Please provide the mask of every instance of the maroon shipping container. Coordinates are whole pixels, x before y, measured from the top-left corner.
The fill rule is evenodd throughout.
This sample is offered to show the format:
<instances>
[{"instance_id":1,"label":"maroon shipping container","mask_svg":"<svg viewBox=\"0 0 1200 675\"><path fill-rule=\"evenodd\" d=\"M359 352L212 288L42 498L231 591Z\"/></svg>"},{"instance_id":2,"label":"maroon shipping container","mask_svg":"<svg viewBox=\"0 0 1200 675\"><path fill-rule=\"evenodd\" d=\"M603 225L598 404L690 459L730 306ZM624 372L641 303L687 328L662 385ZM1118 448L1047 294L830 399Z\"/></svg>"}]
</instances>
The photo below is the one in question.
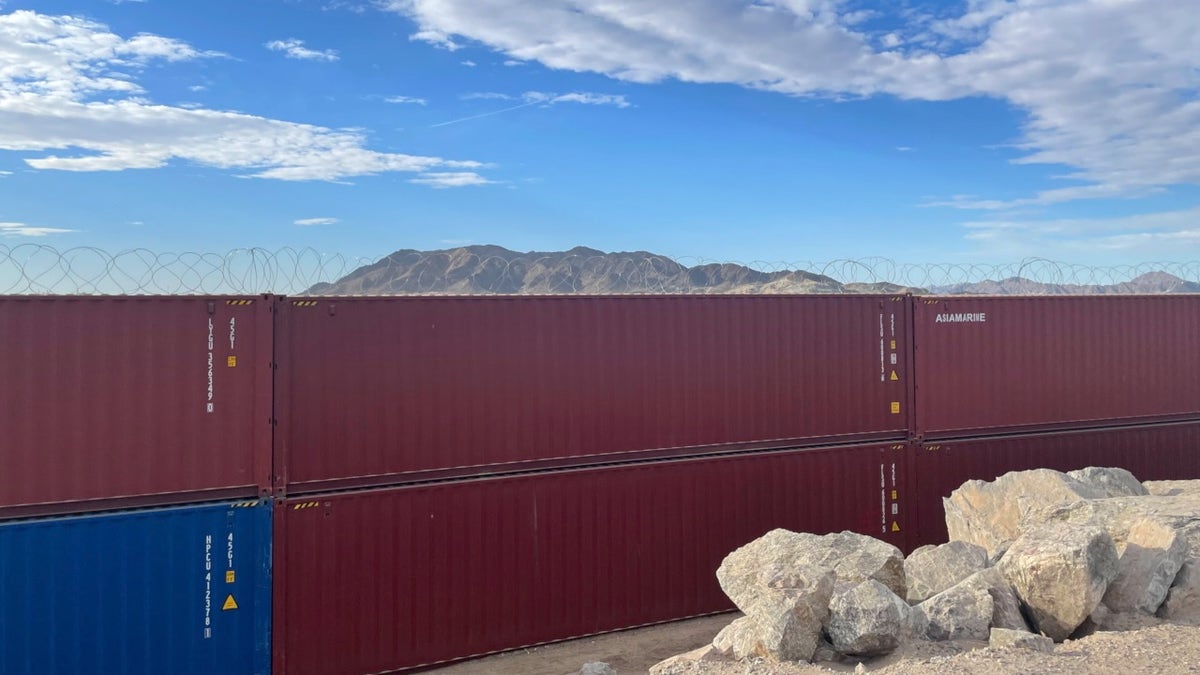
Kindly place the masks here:
<instances>
[{"instance_id":1,"label":"maroon shipping container","mask_svg":"<svg viewBox=\"0 0 1200 675\"><path fill-rule=\"evenodd\" d=\"M186 502L206 498L251 497L271 490L272 297L66 297L20 296L0 299L0 516L79 512L117 506Z\"/></svg>"},{"instance_id":2,"label":"maroon shipping container","mask_svg":"<svg viewBox=\"0 0 1200 675\"><path fill-rule=\"evenodd\" d=\"M1200 417L1200 350L1196 346L1200 330L1200 295L1166 296L1014 297L931 297L914 299L915 397L915 432L926 439L989 435L1004 431L1028 431L1153 422Z\"/></svg>"},{"instance_id":3,"label":"maroon shipping container","mask_svg":"<svg viewBox=\"0 0 1200 675\"><path fill-rule=\"evenodd\" d=\"M291 494L354 486L392 484L426 478L590 464L638 458L905 438L907 426L907 315L903 296L681 296L504 297L325 298L283 301L280 312L277 455L287 475L277 477Z\"/></svg>"},{"instance_id":4,"label":"maroon shipping container","mask_svg":"<svg viewBox=\"0 0 1200 675\"><path fill-rule=\"evenodd\" d=\"M726 554L776 527L819 533L852 529L902 545L905 532L904 444L770 452L559 471L282 500L277 503L274 547L274 672L278 675L374 673L402 669L579 636L733 609L716 582L715 571Z\"/></svg>"},{"instance_id":5,"label":"maroon shipping container","mask_svg":"<svg viewBox=\"0 0 1200 675\"><path fill-rule=\"evenodd\" d=\"M1200 479L1200 422L1179 423L935 442L911 446L913 455L908 473L913 509L908 518L912 532L908 543L913 546L946 542L947 538L942 499L969 479L992 480L1006 472L1043 468L1067 471L1092 466L1125 468L1141 480Z\"/></svg>"}]
</instances>

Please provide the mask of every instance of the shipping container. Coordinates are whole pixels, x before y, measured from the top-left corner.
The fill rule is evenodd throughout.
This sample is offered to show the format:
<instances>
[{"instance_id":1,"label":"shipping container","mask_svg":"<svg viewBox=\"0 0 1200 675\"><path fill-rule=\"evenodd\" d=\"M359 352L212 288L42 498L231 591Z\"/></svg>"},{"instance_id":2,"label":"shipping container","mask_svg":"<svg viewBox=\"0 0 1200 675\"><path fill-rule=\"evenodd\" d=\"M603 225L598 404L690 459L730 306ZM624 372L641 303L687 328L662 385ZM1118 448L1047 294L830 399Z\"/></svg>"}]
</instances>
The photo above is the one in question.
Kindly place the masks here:
<instances>
[{"instance_id":1,"label":"shipping container","mask_svg":"<svg viewBox=\"0 0 1200 675\"><path fill-rule=\"evenodd\" d=\"M0 675L187 674L270 674L271 506L267 501L251 501L125 511L0 523Z\"/></svg>"},{"instance_id":2,"label":"shipping container","mask_svg":"<svg viewBox=\"0 0 1200 675\"><path fill-rule=\"evenodd\" d=\"M946 542L947 536L942 499L965 482L974 479L990 481L1008 472L1042 468L1066 471L1092 466L1126 468L1140 480L1200 479L1200 422L1178 423L929 442L911 447L913 454L908 472L913 504L909 519L912 526L911 546Z\"/></svg>"},{"instance_id":3,"label":"shipping container","mask_svg":"<svg viewBox=\"0 0 1200 675\"><path fill-rule=\"evenodd\" d=\"M915 399L915 433L926 439L992 435L1000 433L1156 422L1200 417L1200 349L1195 348L1200 329L1200 296L1192 295L1156 296L994 297L930 297L914 299Z\"/></svg>"},{"instance_id":4,"label":"shipping container","mask_svg":"<svg viewBox=\"0 0 1200 675\"><path fill-rule=\"evenodd\" d=\"M853 529L903 546L906 531L905 444L887 444L793 451L777 451L550 472L279 500L276 510L275 675L356 674L399 670L529 645L733 609L716 582L715 571L727 553L775 528L821 533Z\"/></svg>"},{"instance_id":5,"label":"shipping container","mask_svg":"<svg viewBox=\"0 0 1200 675\"><path fill-rule=\"evenodd\" d=\"M3 468L0 472L0 517L77 512L116 507L257 496L271 489L272 343L272 297L77 297L9 296L0 298L0 439Z\"/></svg>"},{"instance_id":6,"label":"shipping container","mask_svg":"<svg viewBox=\"0 0 1200 675\"><path fill-rule=\"evenodd\" d=\"M617 296L314 298L284 300L280 309L277 454L288 494L355 486L392 484L423 479L716 452L905 438L907 426L907 314L904 296Z\"/></svg>"}]
</instances>

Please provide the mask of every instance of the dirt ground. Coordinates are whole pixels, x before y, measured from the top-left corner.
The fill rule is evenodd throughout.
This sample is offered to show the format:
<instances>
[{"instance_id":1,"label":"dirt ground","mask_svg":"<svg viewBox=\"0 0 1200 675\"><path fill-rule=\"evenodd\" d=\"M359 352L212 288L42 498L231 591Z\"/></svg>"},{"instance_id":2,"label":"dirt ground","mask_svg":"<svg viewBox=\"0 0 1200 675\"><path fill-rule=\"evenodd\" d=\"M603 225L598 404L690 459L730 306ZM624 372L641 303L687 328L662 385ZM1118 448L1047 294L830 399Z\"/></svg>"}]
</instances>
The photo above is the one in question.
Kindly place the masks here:
<instances>
[{"instance_id":1,"label":"dirt ground","mask_svg":"<svg viewBox=\"0 0 1200 675\"><path fill-rule=\"evenodd\" d=\"M1120 675L1135 673L1200 673L1200 627L1162 624L1128 631L1100 633L1058 645L1050 655L1019 649L993 650L978 642L924 643L909 644L890 656L864 662L865 671L883 675L1018 674L1042 673ZM442 675L565 675L576 672L586 661L608 662L621 675L646 673L649 667L665 658L703 646L739 614L731 613L626 631L506 653L428 671ZM700 663L686 672L701 675L823 675L855 672L857 660L834 664Z\"/></svg>"},{"instance_id":2,"label":"dirt ground","mask_svg":"<svg viewBox=\"0 0 1200 675\"><path fill-rule=\"evenodd\" d=\"M691 650L709 643L718 632L740 614L735 612L607 634L500 654L429 671L438 675L563 675L576 672L584 663L596 661L608 662L620 675L647 672L649 667L668 657Z\"/></svg>"}]
</instances>

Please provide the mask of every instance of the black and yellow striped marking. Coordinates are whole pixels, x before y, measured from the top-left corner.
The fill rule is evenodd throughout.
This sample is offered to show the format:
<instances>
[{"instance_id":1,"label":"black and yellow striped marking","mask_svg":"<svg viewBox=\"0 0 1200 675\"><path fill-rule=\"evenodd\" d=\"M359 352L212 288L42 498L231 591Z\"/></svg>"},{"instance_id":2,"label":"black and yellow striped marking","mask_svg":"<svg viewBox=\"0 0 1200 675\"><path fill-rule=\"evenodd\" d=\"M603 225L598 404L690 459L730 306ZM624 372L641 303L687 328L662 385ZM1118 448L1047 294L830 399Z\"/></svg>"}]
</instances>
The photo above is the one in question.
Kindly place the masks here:
<instances>
[{"instance_id":1,"label":"black and yellow striped marking","mask_svg":"<svg viewBox=\"0 0 1200 675\"><path fill-rule=\"evenodd\" d=\"M296 307L312 307L317 305L319 301L313 300L292 300L292 305Z\"/></svg>"},{"instance_id":2,"label":"black and yellow striped marking","mask_svg":"<svg viewBox=\"0 0 1200 675\"><path fill-rule=\"evenodd\" d=\"M253 500L249 501L235 502L228 505L232 508L248 508L255 507L261 504L261 500Z\"/></svg>"},{"instance_id":3,"label":"black and yellow striped marking","mask_svg":"<svg viewBox=\"0 0 1200 675\"><path fill-rule=\"evenodd\" d=\"M311 501L307 502L303 502L297 503L293 505L293 510L298 510L317 507L321 506L321 502L317 501Z\"/></svg>"},{"instance_id":4,"label":"black and yellow striped marking","mask_svg":"<svg viewBox=\"0 0 1200 675\"><path fill-rule=\"evenodd\" d=\"M230 306L247 306L253 304L254 300L250 299L230 299L226 300L226 304Z\"/></svg>"}]
</instances>

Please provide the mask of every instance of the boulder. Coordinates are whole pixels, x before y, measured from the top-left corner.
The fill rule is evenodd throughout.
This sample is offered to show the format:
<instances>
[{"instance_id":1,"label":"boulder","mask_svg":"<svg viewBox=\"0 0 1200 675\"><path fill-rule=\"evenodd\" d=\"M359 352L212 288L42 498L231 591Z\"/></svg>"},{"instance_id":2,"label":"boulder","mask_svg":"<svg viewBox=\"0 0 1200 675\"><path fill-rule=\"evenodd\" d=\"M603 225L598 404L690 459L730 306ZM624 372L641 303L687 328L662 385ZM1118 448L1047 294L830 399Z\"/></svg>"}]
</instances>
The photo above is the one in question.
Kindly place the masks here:
<instances>
[{"instance_id":1,"label":"boulder","mask_svg":"<svg viewBox=\"0 0 1200 675\"><path fill-rule=\"evenodd\" d=\"M908 603L917 604L950 588L975 573L988 567L988 552L981 546L961 541L954 541L938 546L924 546L912 552L904 561Z\"/></svg>"},{"instance_id":2,"label":"boulder","mask_svg":"<svg viewBox=\"0 0 1200 675\"><path fill-rule=\"evenodd\" d=\"M1109 585L1102 601L1114 612L1127 612L1140 611L1147 614L1154 614L1163 603L1185 559L1187 551L1187 544L1174 528L1152 519L1142 519L1127 532L1124 549L1119 558L1117 575Z\"/></svg>"},{"instance_id":3,"label":"boulder","mask_svg":"<svg viewBox=\"0 0 1200 675\"><path fill-rule=\"evenodd\" d=\"M1143 496L1150 494L1144 485L1133 476L1129 471L1122 468L1098 467L1089 467L1068 472L1068 476L1103 493L1103 497L1109 498L1114 497Z\"/></svg>"},{"instance_id":4,"label":"boulder","mask_svg":"<svg viewBox=\"0 0 1200 675\"><path fill-rule=\"evenodd\" d=\"M993 628L990 633L989 640L989 647L997 649L1015 647L1048 653L1054 650L1054 641L1047 637L1024 631L999 628Z\"/></svg>"},{"instance_id":5,"label":"boulder","mask_svg":"<svg viewBox=\"0 0 1200 675\"><path fill-rule=\"evenodd\" d=\"M1176 621L1200 622L1200 569L1194 569L1200 562L1200 493L1191 486L1198 481L1146 482L1152 494L1148 496L1103 499L1056 505L1030 510L1025 516L1026 527L1041 522L1055 522L1102 527L1108 531L1120 553L1124 552L1130 534L1139 523L1148 519L1172 529L1184 543L1184 559L1165 600L1156 612L1158 616ZM1170 496L1152 493L1156 491L1171 492ZM1170 489L1158 490L1163 484L1171 484Z\"/></svg>"},{"instance_id":6,"label":"boulder","mask_svg":"<svg viewBox=\"0 0 1200 675\"><path fill-rule=\"evenodd\" d=\"M1170 588L1166 598L1156 613L1158 616L1179 622L1200 623L1200 519L1177 527L1176 532L1185 543L1185 559Z\"/></svg>"},{"instance_id":7,"label":"boulder","mask_svg":"<svg viewBox=\"0 0 1200 675\"><path fill-rule=\"evenodd\" d=\"M736 622L720 634L713 644L718 649L737 658L753 653L763 657L781 661L810 660L820 638L822 626L826 619L836 577L832 567L813 564L804 554L803 545L823 538L776 529L729 554L716 573L723 589L745 615L743 624Z\"/></svg>"},{"instance_id":8,"label":"boulder","mask_svg":"<svg viewBox=\"0 0 1200 675\"><path fill-rule=\"evenodd\" d=\"M986 588L973 587L959 584L924 601L918 607L927 619L928 623L926 633L929 639L937 641L962 639L987 640L994 610L994 603L991 595Z\"/></svg>"},{"instance_id":9,"label":"boulder","mask_svg":"<svg viewBox=\"0 0 1200 675\"><path fill-rule=\"evenodd\" d=\"M810 661L821 639L822 627L829 614L829 604L833 586L833 573L824 569L825 574L815 586L799 590L789 588L768 590L761 595L759 600L752 606L748 615L757 634L757 649L762 656L778 661Z\"/></svg>"},{"instance_id":10,"label":"boulder","mask_svg":"<svg viewBox=\"0 0 1200 675\"><path fill-rule=\"evenodd\" d=\"M1200 497L1200 480L1163 480L1159 481L1145 481L1142 483L1149 495L1160 496L1181 496Z\"/></svg>"},{"instance_id":11,"label":"boulder","mask_svg":"<svg viewBox=\"0 0 1200 675\"><path fill-rule=\"evenodd\" d=\"M717 572L718 581L726 594L744 613L753 605L762 586L760 579L764 569L786 570L804 566L832 569L839 581L858 582L868 579L878 580L898 595L905 597L905 582L902 553L896 547L876 539L848 531L824 535L817 535L776 529L726 555Z\"/></svg>"},{"instance_id":12,"label":"boulder","mask_svg":"<svg viewBox=\"0 0 1200 675\"><path fill-rule=\"evenodd\" d=\"M730 623L715 636L712 642L712 647L723 657L733 659L742 659L750 656L763 655L759 647L757 628L752 617L744 616Z\"/></svg>"},{"instance_id":13,"label":"boulder","mask_svg":"<svg viewBox=\"0 0 1200 675\"><path fill-rule=\"evenodd\" d=\"M1027 471L1005 473L992 482L973 480L964 483L943 500L945 519L950 541L963 541L983 546L991 557L1020 535L1024 514L1031 509L1086 499L1097 499L1107 496L1105 492L1068 475L1047 468Z\"/></svg>"},{"instance_id":14,"label":"boulder","mask_svg":"<svg viewBox=\"0 0 1200 675\"><path fill-rule=\"evenodd\" d=\"M1099 603L1118 571L1118 554L1112 539L1104 529L1094 526L1072 526L1059 523L1050 523L1032 527L1013 543L999 564L999 570L1011 584L1030 615L1036 629L1058 642L1065 639L1086 620Z\"/></svg>"},{"instance_id":15,"label":"boulder","mask_svg":"<svg viewBox=\"0 0 1200 675\"><path fill-rule=\"evenodd\" d=\"M839 662L844 659L843 655L838 652L828 640L822 637L813 656L812 661L815 663L828 663Z\"/></svg>"},{"instance_id":16,"label":"boulder","mask_svg":"<svg viewBox=\"0 0 1200 675\"><path fill-rule=\"evenodd\" d=\"M885 585L871 578L835 594L830 604L826 631L834 648L843 655L872 656L889 653L897 647L908 632L912 619L912 608Z\"/></svg>"},{"instance_id":17,"label":"boulder","mask_svg":"<svg viewBox=\"0 0 1200 675\"><path fill-rule=\"evenodd\" d=\"M956 587L974 590L986 590L992 599L993 611L989 626L1022 631L1029 631L1029 626L1022 613L1020 602L1011 584L1000 572L997 568L990 567L967 578Z\"/></svg>"}]
</instances>

